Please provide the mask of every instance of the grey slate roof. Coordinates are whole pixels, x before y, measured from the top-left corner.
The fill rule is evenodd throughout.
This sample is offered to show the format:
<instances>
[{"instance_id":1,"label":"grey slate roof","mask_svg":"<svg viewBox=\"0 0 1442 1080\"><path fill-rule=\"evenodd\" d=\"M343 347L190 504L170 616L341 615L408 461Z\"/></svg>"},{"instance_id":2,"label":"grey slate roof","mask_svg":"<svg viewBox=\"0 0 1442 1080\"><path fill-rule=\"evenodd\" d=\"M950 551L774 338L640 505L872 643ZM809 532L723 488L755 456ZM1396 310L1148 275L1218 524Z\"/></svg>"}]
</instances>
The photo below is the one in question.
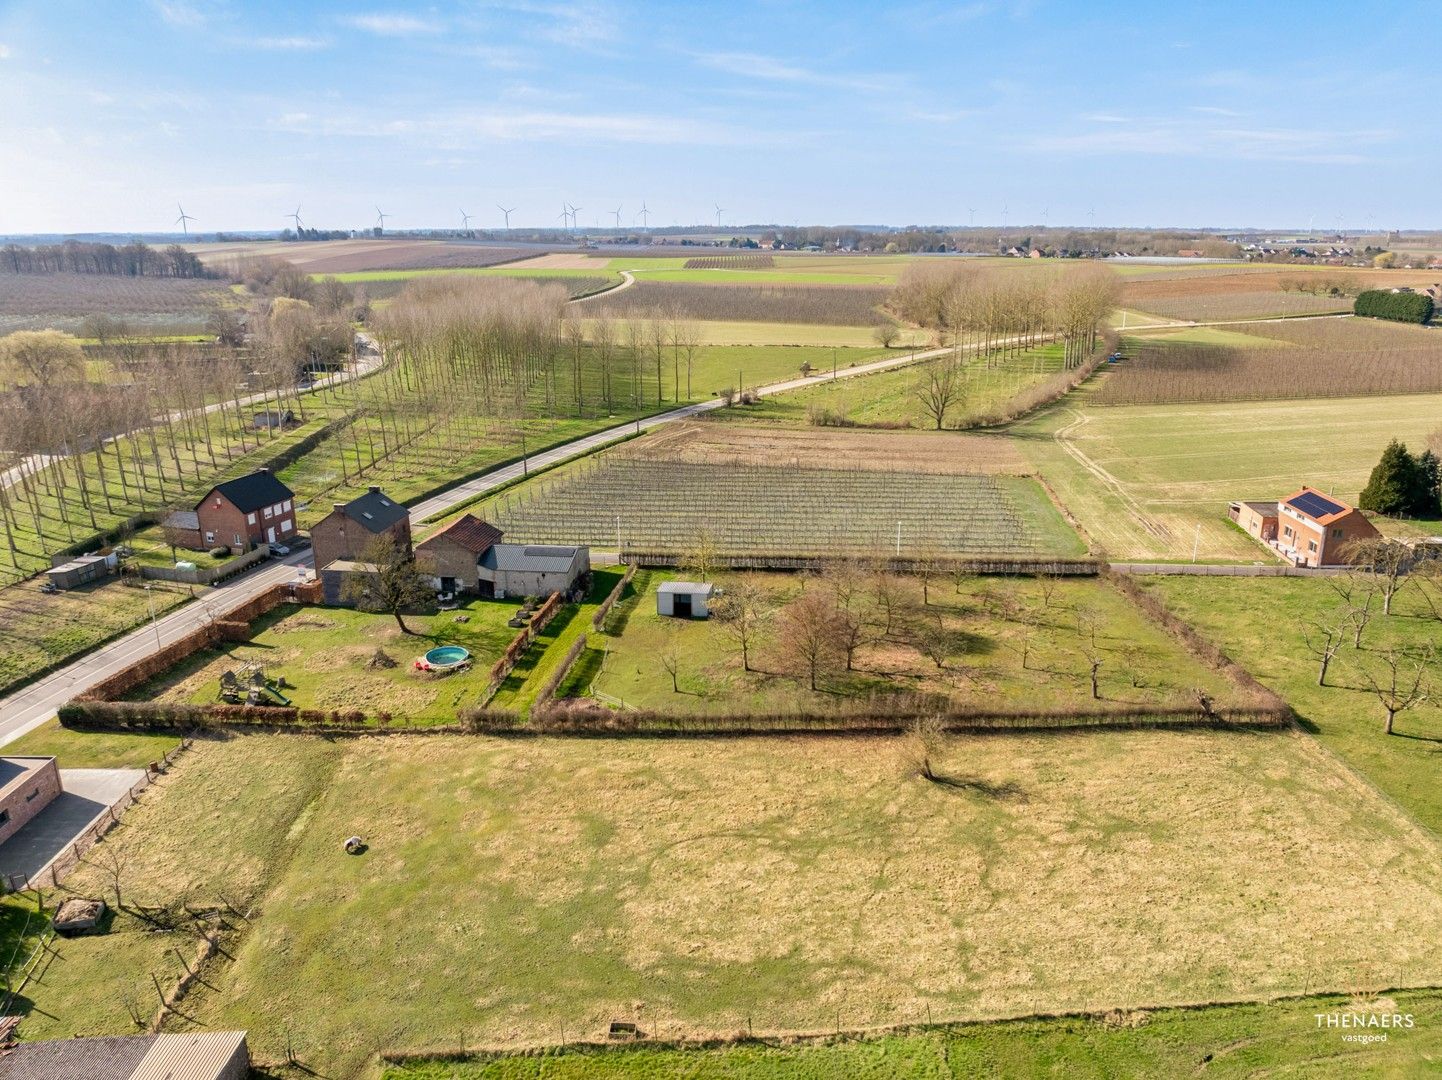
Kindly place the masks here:
<instances>
[{"instance_id":1,"label":"grey slate roof","mask_svg":"<svg viewBox=\"0 0 1442 1080\"><path fill-rule=\"evenodd\" d=\"M166 515L162 522L162 526L166 528L195 531L199 529L199 519L196 511L188 511L176 510Z\"/></svg>"},{"instance_id":2,"label":"grey slate roof","mask_svg":"<svg viewBox=\"0 0 1442 1080\"><path fill-rule=\"evenodd\" d=\"M220 493L242 512L249 513L293 497L293 492L268 471L259 471L254 473L217 485L196 506L197 511L213 493Z\"/></svg>"},{"instance_id":3,"label":"grey slate roof","mask_svg":"<svg viewBox=\"0 0 1442 1080\"><path fill-rule=\"evenodd\" d=\"M386 530L409 514L406 508L377 490L368 492L343 506L343 512L346 516L371 532L378 534Z\"/></svg>"},{"instance_id":4,"label":"grey slate roof","mask_svg":"<svg viewBox=\"0 0 1442 1080\"><path fill-rule=\"evenodd\" d=\"M546 546L497 543L489 547L481 557L480 565L492 570L515 572L563 573L569 570L580 548L572 546Z\"/></svg>"}]
</instances>

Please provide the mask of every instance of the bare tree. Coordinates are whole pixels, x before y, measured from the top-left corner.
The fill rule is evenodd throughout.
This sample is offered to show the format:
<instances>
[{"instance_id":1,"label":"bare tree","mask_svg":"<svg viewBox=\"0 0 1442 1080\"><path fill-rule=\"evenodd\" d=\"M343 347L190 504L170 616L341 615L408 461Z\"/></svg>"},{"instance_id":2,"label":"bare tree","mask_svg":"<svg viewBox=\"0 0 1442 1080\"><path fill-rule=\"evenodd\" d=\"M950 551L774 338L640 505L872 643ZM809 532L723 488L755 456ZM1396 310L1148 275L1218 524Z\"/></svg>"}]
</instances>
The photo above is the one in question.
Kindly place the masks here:
<instances>
[{"instance_id":1,"label":"bare tree","mask_svg":"<svg viewBox=\"0 0 1442 1080\"><path fill-rule=\"evenodd\" d=\"M679 667L679 652L674 636L663 646L659 656L660 661L664 669L669 675L671 679L673 693L679 693L678 673Z\"/></svg>"},{"instance_id":2,"label":"bare tree","mask_svg":"<svg viewBox=\"0 0 1442 1080\"><path fill-rule=\"evenodd\" d=\"M835 667L840 657L839 622L834 605L829 598L816 590L802 594L782 609L779 619L780 643L789 655L794 665L806 674L810 690L818 690L820 676Z\"/></svg>"},{"instance_id":3,"label":"bare tree","mask_svg":"<svg viewBox=\"0 0 1442 1080\"><path fill-rule=\"evenodd\" d=\"M1352 643L1354 648L1360 648L1363 634L1373 615L1373 605L1378 594L1377 580L1369 573L1352 568L1342 573L1324 579L1343 602L1346 610L1346 620L1352 628Z\"/></svg>"},{"instance_id":4,"label":"bare tree","mask_svg":"<svg viewBox=\"0 0 1442 1080\"><path fill-rule=\"evenodd\" d=\"M947 751L949 739L943 720L937 716L924 716L914 719L908 726L904 735L903 752L909 772L920 776L930 782L938 782L940 778L935 770L935 762Z\"/></svg>"},{"instance_id":5,"label":"bare tree","mask_svg":"<svg viewBox=\"0 0 1442 1080\"><path fill-rule=\"evenodd\" d=\"M905 585L901 577L883 566L877 569L870 577L870 597L875 607L882 617L882 636L889 636L893 633L898 619L906 606Z\"/></svg>"},{"instance_id":6,"label":"bare tree","mask_svg":"<svg viewBox=\"0 0 1442 1080\"><path fill-rule=\"evenodd\" d=\"M711 613L736 642L741 652L744 671L751 671L750 654L757 642L766 616L765 594L752 578L742 577L729 585L721 596L715 598L711 605Z\"/></svg>"},{"instance_id":7,"label":"bare tree","mask_svg":"<svg viewBox=\"0 0 1442 1080\"><path fill-rule=\"evenodd\" d=\"M1100 669L1105 660L1102 655L1093 645L1082 650L1089 669L1090 688L1091 696L1094 700L1100 700L1099 675Z\"/></svg>"},{"instance_id":8,"label":"bare tree","mask_svg":"<svg viewBox=\"0 0 1442 1080\"><path fill-rule=\"evenodd\" d=\"M47 386L80 378L84 370L84 355L77 340L72 335L54 330L26 331L13 332L0 340L0 370L8 369L16 376L28 377L33 386Z\"/></svg>"},{"instance_id":9,"label":"bare tree","mask_svg":"<svg viewBox=\"0 0 1442 1080\"><path fill-rule=\"evenodd\" d=\"M389 532L377 535L362 552L362 568L346 577L342 590L342 598L362 610L393 615L401 631L409 636L415 633L404 621L403 611L434 601L435 591L429 575L417 564L408 545L395 539Z\"/></svg>"},{"instance_id":10,"label":"bare tree","mask_svg":"<svg viewBox=\"0 0 1442 1080\"><path fill-rule=\"evenodd\" d=\"M117 910L123 909L124 903L123 887L128 879L130 870L135 861L135 849L129 837L120 839L112 835L99 843L88 852L83 861L96 867L103 872L113 893Z\"/></svg>"},{"instance_id":11,"label":"bare tree","mask_svg":"<svg viewBox=\"0 0 1442 1080\"><path fill-rule=\"evenodd\" d=\"M1422 659L1416 658L1400 648L1392 647L1379 653L1384 670L1379 675L1368 669L1363 673L1368 685L1386 712L1384 734L1393 735L1395 716L1427 700L1429 693L1427 663Z\"/></svg>"},{"instance_id":12,"label":"bare tree","mask_svg":"<svg viewBox=\"0 0 1442 1080\"><path fill-rule=\"evenodd\" d=\"M1043 570L1036 575L1036 579L1042 597L1044 610L1050 610L1056 590L1060 580L1059 575L1046 570Z\"/></svg>"},{"instance_id":13,"label":"bare tree","mask_svg":"<svg viewBox=\"0 0 1442 1080\"><path fill-rule=\"evenodd\" d=\"M692 543L683 554L678 566L680 572L699 579L702 582L708 582L716 570L718 563L718 544L714 535L708 528L702 527L697 532Z\"/></svg>"},{"instance_id":14,"label":"bare tree","mask_svg":"<svg viewBox=\"0 0 1442 1080\"><path fill-rule=\"evenodd\" d=\"M890 349L899 337L900 329L895 323L888 319L877 325L873 333L875 339L884 349Z\"/></svg>"},{"instance_id":15,"label":"bare tree","mask_svg":"<svg viewBox=\"0 0 1442 1080\"><path fill-rule=\"evenodd\" d=\"M936 431L943 430L948 413L965 398L965 388L958 364L949 360L939 360L926 365L920 377L915 391L924 411L934 422Z\"/></svg>"},{"instance_id":16,"label":"bare tree","mask_svg":"<svg viewBox=\"0 0 1442 1080\"><path fill-rule=\"evenodd\" d=\"M1344 622L1333 626L1318 624L1304 630L1304 640L1307 650L1319 663L1317 686L1325 686L1329 665L1345 641L1347 624Z\"/></svg>"},{"instance_id":17,"label":"bare tree","mask_svg":"<svg viewBox=\"0 0 1442 1080\"><path fill-rule=\"evenodd\" d=\"M1370 573L1383 599L1383 614L1391 616L1393 600L1408 584L1408 573L1414 560L1412 553L1407 547L1395 541L1384 538L1378 538L1350 543L1344 551L1352 565Z\"/></svg>"}]
</instances>

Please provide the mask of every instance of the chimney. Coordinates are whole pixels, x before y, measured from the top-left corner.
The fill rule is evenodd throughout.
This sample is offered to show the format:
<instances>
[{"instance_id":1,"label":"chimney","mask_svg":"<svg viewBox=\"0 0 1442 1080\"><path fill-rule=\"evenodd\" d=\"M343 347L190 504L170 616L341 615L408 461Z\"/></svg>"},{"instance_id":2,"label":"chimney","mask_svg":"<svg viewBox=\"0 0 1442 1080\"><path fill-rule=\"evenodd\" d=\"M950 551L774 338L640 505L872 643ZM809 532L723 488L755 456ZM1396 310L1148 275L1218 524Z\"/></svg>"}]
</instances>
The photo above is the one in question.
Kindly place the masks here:
<instances>
[{"instance_id":1,"label":"chimney","mask_svg":"<svg viewBox=\"0 0 1442 1080\"><path fill-rule=\"evenodd\" d=\"M380 494L381 490L379 486L371 485L368 489L371 494Z\"/></svg>"}]
</instances>

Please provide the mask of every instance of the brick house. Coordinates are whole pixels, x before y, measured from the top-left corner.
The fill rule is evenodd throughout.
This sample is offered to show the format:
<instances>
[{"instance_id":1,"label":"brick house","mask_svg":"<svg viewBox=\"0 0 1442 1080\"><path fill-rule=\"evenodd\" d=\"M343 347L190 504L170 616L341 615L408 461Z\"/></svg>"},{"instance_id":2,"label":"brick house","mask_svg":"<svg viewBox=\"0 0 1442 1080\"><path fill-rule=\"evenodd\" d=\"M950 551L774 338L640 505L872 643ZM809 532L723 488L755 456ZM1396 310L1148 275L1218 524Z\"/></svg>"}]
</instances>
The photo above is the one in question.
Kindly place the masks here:
<instances>
[{"instance_id":1,"label":"brick house","mask_svg":"<svg viewBox=\"0 0 1442 1080\"><path fill-rule=\"evenodd\" d=\"M406 508L388 497L375 485L365 494L347 503L335 503L332 512L315 524L310 531L315 567L318 571L337 560L353 561L364 557L367 547L380 535L389 534L409 553L411 549L411 531L409 514Z\"/></svg>"},{"instance_id":2,"label":"brick house","mask_svg":"<svg viewBox=\"0 0 1442 1080\"><path fill-rule=\"evenodd\" d=\"M55 757L0 757L0 844L7 840L58 796L61 791L61 782Z\"/></svg>"},{"instance_id":3,"label":"brick house","mask_svg":"<svg viewBox=\"0 0 1442 1080\"><path fill-rule=\"evenodd\" d=\"M267 470L263 470L214 486L195 507L196 521L200 549L226 545L238 554L248 551L262 543L284 543L296 535L292 491Z\"/></svg>"},{"instance_id":4,"label":"brick house","mask_svg":"<svg viewBox=\"0 0 1442 1080\"><path fill-rule=\"evenodd\" d=\"M489 591L489 582L485 590L481 590L480 562L485 553L502 539L502 531L468 513L416 546L417 558L424 557L428 566L436 576L438 590L443 593Z\"/></svg>"},{"instance_id":5,"label":"brick house","mask_svg":"<svg viewBox=\"0 0 1442 1080\"><path fill-rule=\"evenodd\" d=\"M1236 502L1231 504L1231 519L1295 565L1311 567L1344 565L1349 561L1347 547L1359 541L1377 538L1381 535L1362 512L1340 500L1311 487L1304 488L1276 502Z\"/></svg>"}]
</instances>

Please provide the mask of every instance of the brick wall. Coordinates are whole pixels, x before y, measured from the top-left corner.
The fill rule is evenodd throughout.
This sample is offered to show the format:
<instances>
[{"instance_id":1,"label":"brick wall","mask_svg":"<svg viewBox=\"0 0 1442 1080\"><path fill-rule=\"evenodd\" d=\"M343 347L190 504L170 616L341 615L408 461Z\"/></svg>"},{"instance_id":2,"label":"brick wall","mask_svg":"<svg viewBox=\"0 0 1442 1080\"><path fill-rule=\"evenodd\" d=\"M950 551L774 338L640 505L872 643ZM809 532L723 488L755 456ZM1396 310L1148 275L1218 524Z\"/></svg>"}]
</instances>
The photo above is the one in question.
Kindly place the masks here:
<instances>
[{"instance_id":1,"label":"brick wall","mask_svg":"<svg viewBox=\"0 0 1442 1080\"><path fill-rule=\"evenodd\" d=\"M55 759L51 757L43 766L0 802L0 811L8 812L8 818L0 826L0 843L4 842L59 795L61 786Z\"/></svg>"}]
</instances>

